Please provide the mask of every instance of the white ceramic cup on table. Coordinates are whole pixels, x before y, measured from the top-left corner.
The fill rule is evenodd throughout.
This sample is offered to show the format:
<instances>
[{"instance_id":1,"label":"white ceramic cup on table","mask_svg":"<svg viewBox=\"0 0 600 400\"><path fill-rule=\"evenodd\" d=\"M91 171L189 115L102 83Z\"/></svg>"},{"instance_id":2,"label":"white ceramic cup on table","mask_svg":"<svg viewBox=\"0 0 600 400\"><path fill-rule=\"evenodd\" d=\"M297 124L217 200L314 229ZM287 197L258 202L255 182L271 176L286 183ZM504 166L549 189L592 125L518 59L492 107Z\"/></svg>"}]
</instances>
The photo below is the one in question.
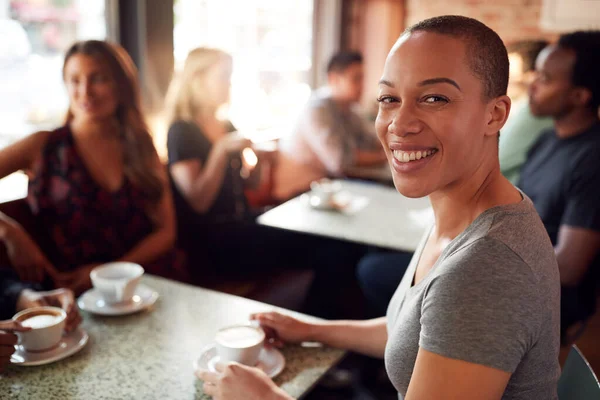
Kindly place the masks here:
<instances>
[{"instance_id":1,"label":"white ceramic cup on table","mask_svg":"<svg viewBox=\"0 0 600 400\"><path fill-rule=\"evenodd\" d=\"M320 204L330 204L333 200L335 195L340 192L341 188L341 184L338 182L329 180L325 178L320 180L311 182L310 186L311 190L310 194L311 196L317 198Z\"/></svg>"},{"instance_id":2,"label":"white ceramic cup on table","mask_svg":"<svg viewBox=\"0 0 600 400\"><path fill-rule=\"evenodd\" d=\"M101 265L93 269L90 275L91 282L96 290L98 290L105 302L111 304L129 302L135 294L135 290L145 270L138 264L127 262L113 262Z\"/></svg>"},{"instance_id":3,"label":"white ceramic cup on table","mask_svg":"<svg viewBox=\"0 0 600 400\"><path fill-rule=\"evenodd\" d=\"M259 327L249 324L240 324L225 327L219 330L215 336L216 348L221 362L236 362L250 366L255 366L258 362L262 350L264 346L265 336L265 332Z\"/></svg>"},{"instance_id":4,"label":"white ceramic cup on table","mask_svg":"<svg viewBox=\"0 0 600 400\"><path fill-rule=\"evenodd\" d=\"M51 349L59 343L63 335L67 314L63 309L56 307L45 306L41 307L35 307L24 310L14 315L12 319L21 323L24 326L32 329L24 332L17 332L19 339L19 343L26 351L35 352L39 352Z\"/></svg>"}]
</instances>

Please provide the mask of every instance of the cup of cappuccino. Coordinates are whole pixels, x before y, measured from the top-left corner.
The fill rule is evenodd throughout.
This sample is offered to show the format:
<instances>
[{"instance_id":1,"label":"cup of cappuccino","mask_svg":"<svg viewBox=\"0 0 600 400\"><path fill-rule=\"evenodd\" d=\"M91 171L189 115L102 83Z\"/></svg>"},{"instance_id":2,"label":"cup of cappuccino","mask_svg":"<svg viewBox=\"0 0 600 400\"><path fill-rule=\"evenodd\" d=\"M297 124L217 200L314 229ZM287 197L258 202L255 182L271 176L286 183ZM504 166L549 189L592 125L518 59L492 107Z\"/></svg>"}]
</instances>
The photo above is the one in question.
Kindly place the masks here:
<instances>
[{"instance_id":1,"label":"cup of cappuccino","mask_svg":"<svg viewBox=\"0 0 600 400\"><path fill-rule=\"evenodd\" d=\"M217 352L220 358L220 362L236 362L250 366L255 366L259 359L264 344L265 334L261 328L248 324L242 324L225 327L219 330L215 337Z\"/></svg>"},{"instance_id":2,"label":"cup of cappuccino","mask_svg":"<svg viewBox=\"0 0 600 400\"><path fill-rule=\"evenodd\" d=\"M138 264L127 262L112 262L94 268L90 274L91 281L95 289L98 290L105 302L111 304L129 302L135 294L135 290L145 270Z\"/></svg>"},{"instance_id":3,"label":"cup of cappuccino","mask_svg":"<svg viewBox=\"0 0 600 400\"><path fill-rule=\"evenodd\" d=\"M30 327L31 330L24 332L17 332L19 339L19 343L26 351L37 352L44 351L52 348L58 344L62 337L67 315L63 309L56 307L43 306L45 307L35 307L24 310L16 314L13 318L14 321L18 321L25 327Z\"/></svg>"}]
</instances>

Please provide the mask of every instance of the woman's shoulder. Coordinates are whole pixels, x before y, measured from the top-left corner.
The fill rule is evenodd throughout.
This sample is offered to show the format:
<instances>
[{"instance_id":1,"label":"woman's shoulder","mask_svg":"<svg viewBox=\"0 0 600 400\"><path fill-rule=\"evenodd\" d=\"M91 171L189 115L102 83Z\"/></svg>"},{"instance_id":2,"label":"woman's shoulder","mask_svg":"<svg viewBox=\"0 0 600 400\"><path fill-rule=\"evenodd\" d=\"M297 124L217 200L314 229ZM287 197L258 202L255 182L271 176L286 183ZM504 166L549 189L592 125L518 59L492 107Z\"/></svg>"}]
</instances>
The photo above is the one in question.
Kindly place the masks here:
<instances>
[{"instance_id":1,"label":"woman's shoulder","mask_svg":"<svg viewBox=\"0 0 600 400\"><path fill-rule=\"evenodd\" d=\"M66 127L62 127L52 131L44 130L35 132L24 138L16 145L21 153L31 158L31 164L34 164L43 154L54 150L59 144L63 142L65 137L68 135L68 131Z\"/></svg>"},{"instance_id":2,"label":"woman's shoulder","mask_svg":"<svg viewBox=\"0 0 600 400\"><path fill-rule=\"evenodd\" d=\"M506 211L501 208L487 217L487 224L482 224L466 233L460 241L450 248L444 261L448 266L445 272L455 274L459 277L468 277L480 282L486 282L490 285L510 285L524 289L537 287L541 285L553 291L559 282L558 269L553 248L543 225L534 209L530 211L526 197L518 207L508 207Z\"/></svg>"},{"instance_id":3,"label":"woman's shoulder","mask_svg":"<svg viewBox=\"0 0 600 400\"><path fill-rule=\"evenodd\" d=\"M168 130L168 137L175 136L194 135L198 135L198 133L202 133L198 125L190 121L182 120L177 120L172 122Z\"/></svg>"}]
</instances>

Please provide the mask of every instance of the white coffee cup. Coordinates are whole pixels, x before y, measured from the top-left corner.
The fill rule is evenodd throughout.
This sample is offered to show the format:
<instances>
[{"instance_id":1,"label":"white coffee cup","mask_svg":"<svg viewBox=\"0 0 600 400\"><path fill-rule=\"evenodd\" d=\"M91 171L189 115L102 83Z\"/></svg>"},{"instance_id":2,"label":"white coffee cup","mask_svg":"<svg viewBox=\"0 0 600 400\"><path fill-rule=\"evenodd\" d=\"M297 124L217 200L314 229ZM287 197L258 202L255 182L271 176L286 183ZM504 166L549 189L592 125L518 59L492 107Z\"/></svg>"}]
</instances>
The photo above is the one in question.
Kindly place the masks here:
<instances>
[{"instance_id":1,"label":"white coffee cup","mask_svg":"<svg viewBox=\"0 0 600 400\"><path fill-rule=\"evenodd\" d=\"M45 306L41 307L35 307L24 310L14 315L12 319L19 322L24 326L32 329L25 332L17 332L19 339L19 343L26 351L38 352L50 349L58 344L62 337L67 315L63 309L56 307Z\"/></svg>"},{"instance_id":2,"label":"white coffee cup","mask_svg":"<svg viewBox=\"0 0 600 400\"><path fill-rule=\"evenodd\" d=\"M265 339L265 333L261 328L248 324L242 324L225 327L219 330L215 337L217 352L220 358L220 362L236 362L250 366L255 366L259 360L260 354L263 348Z\"/></svg>"},{"instance_id":3,"label":"white coffee cup","mask_svg":"<svg viewBox=\"0 0 600 400\"><path fill-rule=\"evenodd\" d=\"M90 277L92 283L95 289L99 291L102 297L106 303L111 304L126 302L130 301L135 294L135 290L145 270L138 264L127 262L112 262L97 267L92 270Z\"/></svg>"},{"instance_id":4,"label":"white coffee cup","mask_svg":"<svg viewBox=\"0 0 600 400\"><path fill-rule=\"evenodd\" d=\"M323 204L329 204L332 202L333 198L341 189L341 184L338 182L329 180L325 178L318 181L313 181L310 186L311 190L310 195L314 198L318 198L318 203Z\"/></svg>"}]
</instances>

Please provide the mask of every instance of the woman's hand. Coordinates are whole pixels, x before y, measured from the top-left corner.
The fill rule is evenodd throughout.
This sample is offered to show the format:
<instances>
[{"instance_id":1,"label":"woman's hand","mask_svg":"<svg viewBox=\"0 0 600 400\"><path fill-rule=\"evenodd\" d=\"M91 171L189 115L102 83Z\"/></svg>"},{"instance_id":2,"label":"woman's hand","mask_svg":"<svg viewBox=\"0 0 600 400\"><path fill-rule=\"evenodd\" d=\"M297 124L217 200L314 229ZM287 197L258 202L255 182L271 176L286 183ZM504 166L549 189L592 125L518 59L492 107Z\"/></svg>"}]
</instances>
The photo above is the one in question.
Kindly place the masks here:
<instances>
[{"instance_id":1,"label":"woman's hand","mask_svg":"<svg viewBox=\"0 0 600 400\"><path fill-rule=\"evenodd\" d=\"M226 154L231 153L241 152L244 148L252 146L252 142L248 139L243 137L238 134L233 133L226 135L217 142L216 143L217 148L221 150Z\"/></svg>"},{"instance_id":2,"label":"woman's hand","mask_svg":"<svg viewBox=\"0 0 600 400\"><path fill-rule=\"evenodd\" d=\"M10 262L13 267L19 276L21 280L32 282L42 282L47 272L51 274L54 268L38 246L24 229L19 224L11 223L6 226L5 244Z\"/></svg>"},{"instance_id":3,"label":"woman's hand","mask_svg":"<svg viewBox=\"0 0 600 400\"><path fill-rule=\"evenodd\" d=\"M32 290L26 289L21 292L17 301L17 312L29 308L43 306L52 306L62 308L67 314L65 329L68 333L74 330L78 327L82 320L75 302L73 291L64 288L56 289L57 290L37 292Z\"/></svg>"},{"instance_id":4,"label":"woman's hand","mask_svg":"<svg viewBox=\"0 0 600 400\"><path fill-rule=\"evenodd\" d=\"M0 372L4 371L4 367L10 362L10 359L15 350L14 346L18 343L18 338L14 332L21 332L30 330L32 328L23 327L19 322L10 320L0 321Z\"/></svg>"},{"instance_id":5,"label":"woman's hand","mask_svg":"<svg viewBox=\"0 0 600 400\"><path fill-rule=\"evenodd\" d=\"M216 366L217 372L213 372L205 370L199 370L195 372L196 376L200 379L204 381L203 388L204 393L211 396L215 400L236 400L240 399L249 400L290 400L292 398L284 392L261 370L255 367L251 367L236 363L232 363L225 365L218 363Z\"/></svg>"},{"instance_id":6,"label":"woman's hand","mask_svg":"<svg viewBox=\"0 0 600 400\"><path fill-rule=\"evenodd\" d=\"M270 343L280 346L285 342L292 343L314 340L311 338L314 325L277 312L269 312L265 313L256 313L251 315L249 319L258 321L265 332Z\"/></svg>"}]
</instances>

